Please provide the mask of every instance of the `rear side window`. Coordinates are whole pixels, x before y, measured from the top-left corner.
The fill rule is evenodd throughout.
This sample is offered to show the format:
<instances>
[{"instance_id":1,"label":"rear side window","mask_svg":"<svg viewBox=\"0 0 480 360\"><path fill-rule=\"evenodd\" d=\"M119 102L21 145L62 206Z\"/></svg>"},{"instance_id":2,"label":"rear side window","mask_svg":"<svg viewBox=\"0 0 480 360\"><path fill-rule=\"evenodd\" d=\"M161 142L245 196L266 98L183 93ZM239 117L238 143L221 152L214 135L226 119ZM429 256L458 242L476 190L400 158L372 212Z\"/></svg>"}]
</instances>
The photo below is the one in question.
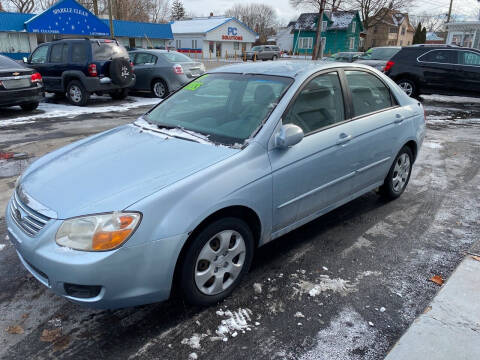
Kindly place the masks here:
<instances>
[{"instance_id":1,"label":"rear side window","mask_svg":"<svg viewBox=\"0 0 480 360\"><path fill-rule=\"evenodd\" d=\"M343 97L339 79L336 72L320 75L309 82L302 90L299 94L283 119L284 124L289 123L294 124L302 128L305 134L324 128L345 120Z\"/></svg>"},{"instance_id":2,"label":"rear side window","mask_svg":"<svg viewBox=\"0 0 480 360\"><path fill-rule=\"evenodd\" d=\"M72 62L77 63L83 63L87 62L87 47L85 43L74 43L76 42L72 43Z\"/></svg>"},{"instance_id":3,"label":"rear side window","mask_svg":"<svg viewBox=\"0 0 480 360\"><path fill-rule=\"evenodd\" d=\"M50 62L55 63L65 63L67 62L68 54L68 44L64 43L59 43L61 44L55 44L51 47Z\"/></svg>"},{"instance_id":4,"label":"rear side window","mask_svg":"<svg viewBox=\"0 0 480 360\"><path fill-rule=\"evenodd\" d=\"M146 53L137 53L134 63L136 65L155 64L157 60L157 57L154 55Z\"/></svg>"},{"instance_id":5,"label":"rear side window","mask_svg":"<svg viewBox=\"0 0 480 360\"><path fill-rule=\"evenodd\" d=\"M385 109L393 106L392 97L391 99L390 91L382 81L372 74L362 71L345 71L348 84L352 94L352 98L354 114L352 115L355 117Z\"/></svg>"},{"instance_id":6,"label":"rear side window","mask_svg":"<svg viewBox=\"0 0 480 360\"><path fill-rule=\"evenodd\" d=\"M13 60L10 59L4 56L1 56L0 54L0 68L8 68L6 67L17 68L22 67L22 66Z\"/></svg>"},{"instance_id":7,"label":"rear side window","mask_svg":"<svg viewBox=\"0 0 480 360\"><path fill-rule=\"evenodd\" d=\"M457 64L457 52L453 50L434 50L429 52L428 52L421 56L420 56L418 60L422 62L427 62L443 64Z\"/></svg>"},{"instance_id":8,"label":"rear side window","mask_svg":"<svg viewBox=\"0 0 480 360\"><path fill-rule=\"evenodd\" d=\"M189 57L180 53L176 52L165 52L167 53L162 53L161 56L162 57L168 61L171 62L175 63L176 62L188 62L193 61Z\"/></svg>"},{"instance_id":9,"label":"rear side window","mask_svg":"<svg viewBox=\"0 0 480 360\"><path fill-rule=\"evenodd\" d=\"M92 41L91 44L93 52L93 56L94 60L103 61L110 60L114 58L122 57L127 59L129 58L128 54L126 50L123 46L119 45L115 42L108 42Z\"/></svg>"},{"instance_id":10,"label":"rear side window","mask_svg":"<svg viewBox=\"0 0 480 360\"><path fill-rule=\"evenodd\" d=\"M463 51L461 52L460 53L460 64L474 66L480 66L480 54L468 51Z\"/></svg>"},{"instance_id":11,"label":"rear side window","mask_svg":"<svg viewBox=\"0 0 480 360\"><path fill-rule=\"evenodd\" d=\"M45 45L45 46L38 47L33 53L31 57L30 62L33 64L42 64L46 62L47 55L48 51L48 46Z\"/></svg>"}]
</instances>

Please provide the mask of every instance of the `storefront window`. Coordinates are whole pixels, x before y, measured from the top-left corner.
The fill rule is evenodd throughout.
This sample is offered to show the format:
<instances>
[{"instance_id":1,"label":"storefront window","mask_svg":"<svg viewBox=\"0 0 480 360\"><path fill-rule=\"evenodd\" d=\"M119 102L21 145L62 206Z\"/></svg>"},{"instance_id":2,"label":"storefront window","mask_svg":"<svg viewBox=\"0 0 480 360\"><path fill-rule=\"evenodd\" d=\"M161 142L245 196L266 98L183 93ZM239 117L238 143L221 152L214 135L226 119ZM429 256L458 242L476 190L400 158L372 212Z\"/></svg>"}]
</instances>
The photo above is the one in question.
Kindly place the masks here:
<instances>
[{"instance_id":1,"label":"storefront window","mask_svg":"<svg viewBox=\"0 0 480 360\"><path fill-rule=\"evenodd\" d=\"M240 46L239 47L239 42L234 42L233 46L234 50L239 50Z\"/></svg>"},{"instance_id":2,"label":"storefront window","mask_svg":"<svg viewBox=\"0 0 480 360\"><path fill-rule=\"evenodd\" d=\"M28 35L27 33L21 33L8 32L4 33L0 33L0 52L13 53L30 53L30 47Z\"/></svg>"}]
</instances>

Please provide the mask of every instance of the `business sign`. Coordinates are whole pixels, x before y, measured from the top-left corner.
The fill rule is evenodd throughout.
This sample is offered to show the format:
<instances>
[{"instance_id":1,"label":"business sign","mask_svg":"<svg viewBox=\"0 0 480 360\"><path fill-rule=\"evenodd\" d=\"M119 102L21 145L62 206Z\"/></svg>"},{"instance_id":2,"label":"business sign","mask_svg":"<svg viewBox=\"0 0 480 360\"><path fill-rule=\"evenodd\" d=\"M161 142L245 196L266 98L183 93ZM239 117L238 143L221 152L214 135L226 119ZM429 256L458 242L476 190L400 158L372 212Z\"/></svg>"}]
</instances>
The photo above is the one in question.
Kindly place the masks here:
<instances>
[{"instance_id":1,"label":"business sign","mask_svg":"<svg viewBox=\"0 0 480 360\"><path fill-rule=\"evenodd\" d=\"M50 8L28 20L25 24L28 32L52 34L65 34L91 36L109 36L110 32L108 26L85 8L73 0L64 0L59 2Z\"/></svg>"},{"instance_id":2,"label":"business sign","mask_svg":"<svg viewBox=\"0 0 480 360\"><path fill-rule=\"evenodd\" d=\"M227 35L222 35L222 40L227 40L242 41L244 36L238 35L238 31L236 27L228 27L227 30Z\"/></svg>"}]
</instances>

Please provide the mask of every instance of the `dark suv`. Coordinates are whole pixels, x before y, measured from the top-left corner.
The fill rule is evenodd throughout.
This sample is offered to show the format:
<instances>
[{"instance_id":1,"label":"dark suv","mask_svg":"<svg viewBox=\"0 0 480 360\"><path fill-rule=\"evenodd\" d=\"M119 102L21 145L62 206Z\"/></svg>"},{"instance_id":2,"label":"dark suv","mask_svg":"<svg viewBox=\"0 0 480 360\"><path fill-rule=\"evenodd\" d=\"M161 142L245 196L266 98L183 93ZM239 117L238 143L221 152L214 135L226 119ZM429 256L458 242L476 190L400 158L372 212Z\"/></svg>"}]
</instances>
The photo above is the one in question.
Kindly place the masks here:
<instances>
[{"instance_id":1,"label":"dark suv","mask_svg":"<svg viewBox=\"0 0 480 360\"><path fill-rule=\"evenodd\" d=\"M128 54L125 48L115 40L99 39L63 39L39 45L26 61L29 66L37 70L43 77L45 91L62 95L66 94L71 104L83 106L87 103L91 93L109 93L113 99L124 99L128 94L128 88L134 84L135 78Z\"/></svg>"},{"instance_id":2,"label":"dark suv","mask_svg":"<svg viewBox=\"0 0 480 360\"><path fill-rule=\"evenodd\" d=\"M480 96L480 52L476 49L445 45L439 46L420 45L403 47L397 54L390 59L385 67L384 72L391 78L411 97L415 97L421 94L441 94L445 95Z\"/></svg>"}]
</instances>

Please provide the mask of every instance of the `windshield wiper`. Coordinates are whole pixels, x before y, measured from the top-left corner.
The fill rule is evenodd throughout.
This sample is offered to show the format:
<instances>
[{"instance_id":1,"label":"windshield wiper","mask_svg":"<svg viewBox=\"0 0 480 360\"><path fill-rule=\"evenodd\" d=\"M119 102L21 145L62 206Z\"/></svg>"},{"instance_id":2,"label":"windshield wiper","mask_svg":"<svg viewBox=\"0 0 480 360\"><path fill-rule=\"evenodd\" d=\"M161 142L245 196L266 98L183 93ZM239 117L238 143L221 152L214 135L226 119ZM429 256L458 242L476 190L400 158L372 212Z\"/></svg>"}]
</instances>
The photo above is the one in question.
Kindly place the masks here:
<instances>
[{"instance_id":1,"label":"windshield wiper","mask_svg":"<svg viewBox=\"0 0 480 360\"><path fill-rule=\"evenodd\" d=\"M213 141L209 139L208 138L207 136L203 136L191 131L187 130L183 127L179 126L168 125L162 124L156 124L159 129L165 128L163 129L178 129L185 133L189 135L205 141L213 143ZM161 132L167 135L168 135L189 140L195 141L200 143L200 141L192 139L179 136L172 135L168 133L164 132Z\"/></svg>"}]
</instances>

